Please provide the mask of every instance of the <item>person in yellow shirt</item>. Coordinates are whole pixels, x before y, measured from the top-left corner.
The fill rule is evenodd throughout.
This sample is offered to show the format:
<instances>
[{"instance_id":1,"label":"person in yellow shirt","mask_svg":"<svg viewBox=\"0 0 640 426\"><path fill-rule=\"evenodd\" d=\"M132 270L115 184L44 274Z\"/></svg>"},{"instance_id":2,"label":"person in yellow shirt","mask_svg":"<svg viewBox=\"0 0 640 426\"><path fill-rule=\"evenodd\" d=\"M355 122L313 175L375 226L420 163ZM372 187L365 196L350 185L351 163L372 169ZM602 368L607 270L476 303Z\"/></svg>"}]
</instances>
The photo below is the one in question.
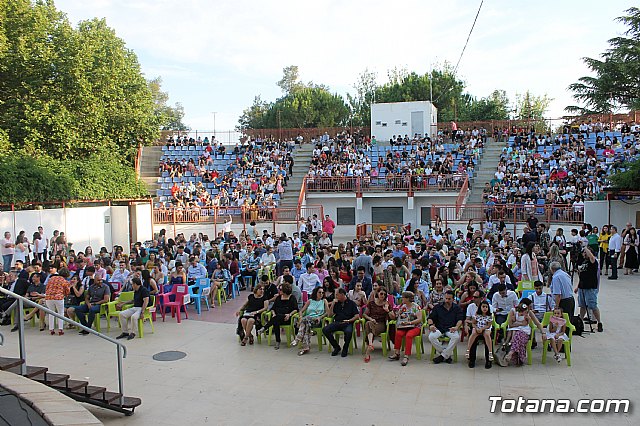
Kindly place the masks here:
<instances>
[{"instance_id":1,"label":"person in yellow shirt","mask_svg":"<svg viewBox=\"0 0 640 426\"><path fill-rule=\"evenodd\" d=\"M608 225L603 225L598 240L600 251L600 257L599 261L600 267L600 274L602 275L603 266L606 265L606 270L605 274L608 275L610 264L610 260L608 254L609 240L611 236Z\"/></svg>"}]
</instances>

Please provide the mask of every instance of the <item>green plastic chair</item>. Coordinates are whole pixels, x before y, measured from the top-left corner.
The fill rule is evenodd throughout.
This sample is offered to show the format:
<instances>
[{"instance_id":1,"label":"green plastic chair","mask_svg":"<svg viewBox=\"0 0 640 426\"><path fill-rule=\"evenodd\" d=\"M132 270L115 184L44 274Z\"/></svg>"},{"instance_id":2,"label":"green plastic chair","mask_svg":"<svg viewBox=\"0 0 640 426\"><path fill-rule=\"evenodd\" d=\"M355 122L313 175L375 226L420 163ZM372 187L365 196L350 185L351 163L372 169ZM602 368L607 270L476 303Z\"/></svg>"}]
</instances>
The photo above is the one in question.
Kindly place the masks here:
<instances>
[{"instance_id":1,"label":"green plastic chair","mask_svg":"<svg viewBox=\"0 0 640 426\"><path fill-rule=\"evenodd\" d=\"M423 317L423 321L420 327L420 334L412 338L415 349L416 359L421 360L424 353L424 346L423 337L425 330L424 314ZM389 324L396 324L396 320L391 320L387 322L387 336L388 334ZM405 345L405 339L403 339L401 345L401 353L404 349ZM391 349L391 343L388 341L389 349ZM383 355L386 355L386 350L385 352L383 346ZM384 341L389 339L383 338L383 344L384 346Z\"/></svg>"},{"instance_id":2,"label":"green plastic chair","mask_svg":"<svg viewBox=\"0 0 640 426\"><path fill-rule=\"evenodd\" d=\"M388 320L386 326L386 330L379 335L382 341L382 351L383 357L386 357L389 350L391 349L389 337L389 322ZM363 330L362 347L362 354L365 354L367 345L366 341L367 335ZM364 331L364 325L367 321L363 318L358 320L362 325Z\"/></svg>"},{"instance_id":3,"label":"green plastic chair","mask_svg":"<svg viewBox=\"0 0 640 426\"><path fill-rule=\"evenodd\" d=\"M575 330L575 326L571 324L569 316L567 313L563 313L563 317L566 322L566 333L570 340L563 342L563 347L565 352L565 356L567 364L567 366L571 366L571 351L572 335ZM546 364L547 354L547 350L550 346L550 341L545 339L543 346L542 360L542 364ZM546 312L541 323L543 327L548 327L552 313L553 312Z\"/></svg>"},{"instance_id":4,"label":"green plastic chair","mask_svg":"<svg viewBox=\"0 0 640 426\"><path fill-rule=\"evenodd\" d=\"M287 341L287 347L291 347L291 343L294 335L295 335L295 323L299 316L299 315L296 311L290 318L290 324L280 325L280 328L285 330ZM274 331L273 326L269 328L267 339L267 343L269 347L271 343L271 338ZM272 316L271 311L266 311L265 319L269 320ZM276 331L280 333L280 330Z\"/></svg>"},{"instance_id":5,"label":"green plastic chair","mask_svg":"<svg viewBox=\"0 0 640 426\"><path fill-rule=\"evenodd\" d=\"M153 314L156 309L155 302L156 304L156 298L154 295L150 295L150 302L144 311L138 319L138 334L139 338L144 338L144 321L148 319L151 326L152 333L155 333L153 321Z\"/></svg>"},{"instance_id":6,"label":"green plastic chair","mask_svg":"<svg viewBox=\"0 0 640 426\"><path fill-rule=\"evenodd\" d=\"M455 346L453 352L453 362L457 363L458 359L458 357L457 346ZM446 343L450 341L450 338L444 335L442 335L438 340L443 343ZM436 350L434 346L432 345L430 357L431 362L435 357L436 351Z\"/></svg>"},{"instance_id":7,"label":"green plastic chair","mask_svg":"<svg viewBox=\"0 0 640 426\"><path fill-rule=\"evenodd\" d=\"M356 334L355 329L355 324L362 320L361 319L354 321L354 329L352 335L352 337L349 343L349 354L353 356L353 348L355 347L357 348ZM336 331L333 333L334 337L342 335L344 340L344 332L342 331ZM326 320L326 324L329 324L333 322L334 318L333 317L329 317L324 320ZM328 350L330 353L333 348L329 345L328 346Z\"/></svg>"},{"instance_id":8,"label":"green plastic chair","mask_svg":"<svg viewBox=\"0 0 640 426\"><path fill-rule=\"evenodd\" d=\"M119 321L119 313L122 311L116 309L116 305L120 302L132 302L129 304L133 305L134 291L129 291L127 292L121 292L115 300L106 304L107 308L107 322L108 330L110 330L110 322L111 318L116 317L121 329L122 327Z\"/></svg>"},{"instance_id":9,"label":"green plastic chair","mask_svg":"<svg viewBox=\"0 0 640 426\"><path fill-rule=\"evenodd\" d=\"M535 290L534 285L534 281L521 280L523 281L519 281L516 290L515 290L519 297L521 297L524 290L530 290L534 291Z\"/></svg>"}]
</instances>

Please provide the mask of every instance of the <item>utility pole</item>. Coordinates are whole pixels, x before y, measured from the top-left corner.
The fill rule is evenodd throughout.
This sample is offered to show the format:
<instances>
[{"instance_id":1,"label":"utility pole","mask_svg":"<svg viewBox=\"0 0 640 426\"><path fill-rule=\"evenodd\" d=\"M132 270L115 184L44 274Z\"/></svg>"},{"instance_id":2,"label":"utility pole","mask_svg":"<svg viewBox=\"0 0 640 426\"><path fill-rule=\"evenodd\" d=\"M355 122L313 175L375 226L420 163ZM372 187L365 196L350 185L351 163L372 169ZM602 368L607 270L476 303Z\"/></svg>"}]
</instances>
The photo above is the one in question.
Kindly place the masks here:
<instances>
[{"instance_id":1,"label":"utility pole","mask_svg":"<svg viewBox=\"0 0 640 426\"><path fill-rule=\"evenodd\" d=\"M213 116L213 136L215 139L216 133L216 116L217 112L212 112Z\"/></svg>"}]
</instances>

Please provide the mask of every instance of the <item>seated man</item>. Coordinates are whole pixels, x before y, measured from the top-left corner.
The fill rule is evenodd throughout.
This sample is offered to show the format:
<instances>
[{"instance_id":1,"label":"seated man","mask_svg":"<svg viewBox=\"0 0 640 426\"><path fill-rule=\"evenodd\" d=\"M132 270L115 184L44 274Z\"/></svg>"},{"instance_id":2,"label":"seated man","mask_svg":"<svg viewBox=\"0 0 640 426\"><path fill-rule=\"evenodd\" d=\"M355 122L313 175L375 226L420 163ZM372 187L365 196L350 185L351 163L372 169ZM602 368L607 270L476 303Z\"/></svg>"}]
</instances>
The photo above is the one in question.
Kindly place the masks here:
<instances>
[{"instance_id":1,"label":"seated man","mask_svg":"<svg viewBox=\"0 0 640 426\"><path fill-rule=\"evenodd\" d=\"M32 281L27 291L27 296L30 300L44 306L45 294L46 286L41 281L41 276L38 274L33 274ZM45 316L44 312L40 309L33 309L28 315L24 317L24 321L30 320L33 316L38 315L40 327L40 331L43 331L45 328Z\"/></svg>"},{"instance_id":2,"label":"seated man","mask_svg":"<svg viewBox=\"0 0 640 426\"><path fill-rule=\"evenodd\" d=\"M199 262L199 258L195 256L191 256L189 259L189 266L187 269L187 278L189 285L195 284L199 278L207 278L208 275L206 267Z\"/></svg>"},{"instance_id":3,"label":"seated man","mask_svg":"<svg viewBox=\"0 0 640 426\"><path fill-rule=\"evenodd\" d=\"M342 349L341 356L346 357L348 353L349 345L352 338L354 322L359 318L359 310L355 303L347 297L346 290L339 287L336 291L336 298L335 302L330 309L333 316L333 322L325 326L322 331L325 336L333 348L331 355L336 356L341 352L340 347L332 333L339 331L344 332L344 345Z\"/></svg>"},{"instance_id":4,"label":"seated man","mask_svg":"<svg viewBox=\"0 0 640 426\"><path fill-rule=\"evenodd\" d=\"M547 294L543 292L543 283L540 281L535 281L534 285L535 293L528 296L532 301L533 311L536 317L540 321L542 321L545 313L548 312L552 312L555 306L555 302L553 297L551 294Z\"/></svg>"},{"instance_id":5,"label":"seated man","mask_svg":"<svg viewBox=\"0 0 640 426\"><path fill-rule=\"evenodd\" d=\"M117 339L127 338L129 340L135 339L135 327L138 320L148 305L150 298L150 293L142 284L141 280L137 277L132 279L132 283L134 292L133 306L119 313L119 317L123 330L122 334L117 337Z\"/></svg>"},{"instance_id":6,"label":"seated man","mask_svg":"<svg viewBox=\"0 0 640 426\"><path fill-rule=\"evenodd\" d=\"M462 311L458 305L453 303L454 297L453 291L447 290L444 302L435 306L428 317L429 335L429 340L439 355L432 361L437 365L443 361L450 364L452 361L451 356L456 345L460 339L460 335L459 331L462 326L464 315ZM444 335L450 339L446 346L438 339Z\"/></svg>"},{"instance_id":7,"label":"seated man","mask_svg":"<svg viewBox=\"0 0 640 426\"><path fill-rule=\"evenodd\" d=\"M244 263L244 268L241 270L240 274L243 282L242 289L248 287L245 281L245 277L251 277L250 286L255 285L258 277L257 272L260 265L260 258L257 251L252 251L252 255L248 255Z\"/></svg>"},{"instance_id":8,"label":"seated man","mask_svg":"<svg viewBox=\"0 0 640 426\"><path fill-rule=\"evenodd\" d=\"M367 277L365 271L365 267L360 265L357 269L357 274L354 276L349 284L349 290L354 290L358 282L362 283L362 288L368 298L372 290L372 283L371 278Z\"/></svg>"},{"instance_id":9,"label":"seated man","mask_svg":"<svg viewBox=\"0 0 640 426\"><path fill-rule=\"evenodd\" d=\"M311 293L315 287L318 287L322 285L318 276L315 272L315 267L314 269L313 263L309 262L306 266L306 272L301 274L298 280L298 285L303 292Z\"/></svg>"},{"instance_id":10,"label":"seated man","mask_svg":"<svg viewBox=\"0 0 640 426\"><path fill-rule=\"evenodd\" d=\"M75 309L75 312L81 324L88 328L91 328L96 314L99 314L101 305L110 302L110 290L108 286L102 282L102 277L95 276L92 283L89 287L85 297L85 304L80 306ZM85 330L81 330L79 334L84 335L91 334Z\"/></svg>"},{"instance_id":11,"label":"seated man","mask_svg":"<svg viewBox=\"0 0 640 426\"><path fill-rule=\"evenodd\" d=\"M495 317L496 323L501 324L506 321L509 311L514 308L518 303L518 298L515 292L507 289L506 284L498 284L497 292L492 297L492 306Z\"/></svg>"}]
</instances>

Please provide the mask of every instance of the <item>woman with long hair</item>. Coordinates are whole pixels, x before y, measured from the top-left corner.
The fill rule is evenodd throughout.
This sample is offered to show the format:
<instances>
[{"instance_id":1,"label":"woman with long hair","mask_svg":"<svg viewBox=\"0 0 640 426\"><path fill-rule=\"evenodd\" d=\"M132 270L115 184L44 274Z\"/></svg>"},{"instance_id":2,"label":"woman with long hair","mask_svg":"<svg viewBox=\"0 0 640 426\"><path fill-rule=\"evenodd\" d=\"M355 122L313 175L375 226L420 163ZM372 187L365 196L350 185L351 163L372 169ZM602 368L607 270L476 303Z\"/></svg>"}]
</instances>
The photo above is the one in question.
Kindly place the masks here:
<instances>
[{"instance_id":1,"label":"woman with long hair","mask_svg":"<svg viewBox=\"0 0 640 426\"><path fill-rule=\"evenodd\" d=\"M632 227L629 231L625 237L624 241L625 249L625 257L624 264L625 270L624 275L634 274L634 270L638 269L639 262L638 257L638 247L640 243L637 233L636 229Z\"/></svg>"}]
</instances>

